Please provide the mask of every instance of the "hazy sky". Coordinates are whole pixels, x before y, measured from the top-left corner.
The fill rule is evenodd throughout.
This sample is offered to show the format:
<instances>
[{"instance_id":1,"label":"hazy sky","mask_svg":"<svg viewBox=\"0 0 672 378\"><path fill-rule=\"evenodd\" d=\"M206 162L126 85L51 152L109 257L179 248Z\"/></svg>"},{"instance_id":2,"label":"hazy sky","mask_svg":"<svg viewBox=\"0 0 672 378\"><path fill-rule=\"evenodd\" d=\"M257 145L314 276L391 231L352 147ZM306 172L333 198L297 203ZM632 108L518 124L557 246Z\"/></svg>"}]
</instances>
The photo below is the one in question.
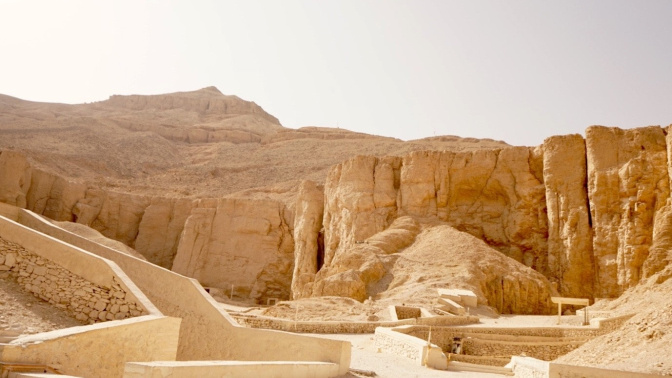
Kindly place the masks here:
<instances>
[{"instance_id":1,"label":"hazy sky","mask_svg":"<svg viewBox=\"0 0 672 378\"><path fill-rule=\"evenodd\" d=\"M114 94L157 94L215 86L223 92L256 102L288 127L327 126L401 138L407 140L436 135L454 135L504 140L515 145L537 145L550 135L580 133L593 124L627 127L672 124L672 1L472 1L278 1L22 1L0 0L0 93L35 101L77 103L103 100Z\"/></svg>"}]
</instances>

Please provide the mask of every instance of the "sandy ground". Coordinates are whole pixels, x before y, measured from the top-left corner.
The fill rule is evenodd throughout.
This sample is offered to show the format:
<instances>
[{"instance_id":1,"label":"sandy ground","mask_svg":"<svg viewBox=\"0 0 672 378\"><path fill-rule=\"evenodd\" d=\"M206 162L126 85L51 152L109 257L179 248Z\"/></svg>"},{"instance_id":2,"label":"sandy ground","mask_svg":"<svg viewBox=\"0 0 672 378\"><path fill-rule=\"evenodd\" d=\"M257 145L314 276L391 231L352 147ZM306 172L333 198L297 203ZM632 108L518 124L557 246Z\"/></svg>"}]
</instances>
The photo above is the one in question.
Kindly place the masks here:
<instances>
[{"instance_id":1,"label":"sandy ground","mask_svg":"<svg viewBox=\"0 0 672 378\"><path fill-rule=\"evenodd\" d=\"M370 334L338 334L332 335L310 334L310 336L346 341L350 341L352 345L351 365L351 369L355 369L375 372L375 376L384 378L411 377L435 378L458 377L503 377L506 375L454 371L446 371L436 370L420 366L413 361L409 359L385 353L378 353L374 340L374 335ZM351 374L345 377L359 377L361 375Z\"/></svg>"},{"instance_id":2,"label":"sandy ground","mask_svg":"<svg viewBox=\"0 0 672 378\"><path fill-rule=\"evenodd\" d=\"M22 287L5 274L0 275L0 337L5 336L16 336L20 334L32 334L77 326L81 326L82 324L62 310L57 308L25 291Z\"/></svg>"}]
</instances>

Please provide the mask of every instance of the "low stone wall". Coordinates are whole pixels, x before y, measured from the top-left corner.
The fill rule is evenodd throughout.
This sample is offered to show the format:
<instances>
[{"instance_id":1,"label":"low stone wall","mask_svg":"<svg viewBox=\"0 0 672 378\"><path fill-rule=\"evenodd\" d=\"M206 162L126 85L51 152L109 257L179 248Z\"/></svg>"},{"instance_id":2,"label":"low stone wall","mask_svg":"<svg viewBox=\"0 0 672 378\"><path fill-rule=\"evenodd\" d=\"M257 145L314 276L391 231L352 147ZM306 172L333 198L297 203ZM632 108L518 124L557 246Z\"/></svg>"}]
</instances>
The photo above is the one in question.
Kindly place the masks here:
<instances>
[{"instance_id":1,"label":"low stone wall","mask_svg":"<svg viewBox=\"0 0 672 378\"><path fill-rule=\"evenodd\" d=\"M604 369L583 366L559 364L551 362L542 361L534 358L515 356L511 358L511 367L516 377L525 378L581 378L585 377L598 378L650 378L659 377L661 375L634 372Z\"/></svg>"},{"instance_id":2,"label":"low stone wall","mask_svg":"<svg viewBox=\"0 0 672 378\"><path fill-rule=\"evenodd\" d=\"M584 344L588 340L558 341L534 342L519 342L477 339L477 338L468 337L462 340L462 350L465 355L484 356L507 357L523 354L535 358L548 361L552 360L573 350Z\"/></svg>"},{"instance_id":3,"label":"low stone wall","mask_svg":"<svg viewBox=\"0 0 672 378\"><path fill-rule=\"evenodd\" d=\"M49 260L28 251L20 245L8 241L0 236L0 273L15 281L37 297L59 308L66 310L71 316L84 323L91 323L115 320L149 314L145 309L134 301L126 299L126 292L119 283L115 276L111 287L105 287L94 284Z\"/></svg>"},{"instance_id":4,"label":"low stone wall","mask_svg":"<svg viewBox=\"0 0 672 378\"><path fill-rule=\"evenodd\" d=\"M121 312L121 305L127 305L130 316L145 314L162 314L119 266L112 262L79 248L8 219L0 216L0 237L4 240L5 260L3 269L30 291L54 304L64 305L71 310L79 309L81 313L85 313L87 307L98 312L98 320L102 321L100 312L107 311L103 320L110 320L107 315L114 305L119 305L119 310L114 306L114 311ZM19 210L19 219L28 211Z\"/></svg>"},{"instance_id":5,"label":"low stone wall","mask_svg":"<svg viewBox=\"0 0 672 378\"><path fill-rule=\"evenodd\" d=\"M473 316L440 316L428 318L413 318L395 321L384 321L362 322L312 321L314 322L302 321L296 322L284 319L246 315L234 315L231 316L240 324L252 328L259 328L279 330L298 333L316 333L320 334L349 333L355 334L362 333L373 333L379 327L396 327L406 325L414 325L418 324L427 325L444 325L442 326L473 324L478 322L478 318Z\"/></svg>"},{"instance_id":6,"label":"low stone wall","mask_svg":"<svg viewBox=\"0 0 672 378\"><path fill-rule=\"evenodd\" d=\"M427 366L436 369L445 370L449 364L446 356L443 352L440 347L435 344L430 344L425 340L421 340L405 334L397 332L388 328L378 327L375 331L375 346L380 350L392 354L405 357L410 359L422 366Z\"/></svg>"},{"instance_id":7,"label":"low stone wall","mask_svg":"<svg viewBox=\"0 0 672 378\"><path fill-rule=\"evenodd\" d=\"M461 338L463 354L477 356L506 357L523 354L544 360L553 360L577 348L591 338L608 333L622 326L633 315L627 315L609 319L594 319L591 323L593 327L551 327L517 328L473 327L431 327L431 341L447 352L452 350L454 338ZM428 326L417 325L405 327L397 327L392 330L403 333L421 340L427 340L430 330Z\"/></svg>"},{"instance_id":8,"label":"low stone wall","mask_svg":"<svg viewBox=\"0 0 672 378\"><path fill-rule=\"evenodd\" d=\"M177 360L188 360L301 361L316 361L337 363L340 375L346 374L350 364L351 346L350 342L310 337L282 332L246 328L239 325L219 306L197 281L120 252L54 226L28 210L19 210L19 222L39 231L113 261L120 266L123 270L163 314L182 319L177 350Z\"/></svg>"},{"instance_id":9,"label":"low stone wall","mask_svg":"<svg viewBox=\"0 0 672 378\"><path fill-rule=\"evenodd\" d=\"M410 319L417 318L421 317L421 309L417 307L399 306L394 306L394 311L398 320Z\"/></svg>"},{"instance_id":10,"label":"low stone wall","mask_svg":"<svg viewBox=\"0 0 672 378\"><path fill-rule=\"evenodd\" d=\"M598 335L609 333L619 328L627 321L635 315L633 314L624 315L605 319L591 319L591 325L598 327L599 331Z\"/></svg>"},{"instance_id":11,"label":"low stone wall","mask_svg":"<svg viewBox=\"0 0 672 378\"><path fill-rule=\"evenodd\" d=\"M190 378L194 377L205 378L234 377L263 377L286 378L305 378L322 377L326 378L340 376L338 365L333 363L315 362L293 362L289 361L267 362L253 361L249 362L241 361L156 361L152 362L139 362L127 363L124 373L124 378L166 377L175 378Z\"/></svg>"},{"instance_id":12,"label":"low stone wall","mask_svg":"<svg viewBox=\"0 0 672 378\"><path fill-rule=\"evenodd\" d=\"M65 310L73 317L82 322L93 323L111 320L117 320L148 314L145 310L134 302L126 300L126 293L116 281L109 289L92 283L53 263L29 252L19 245L9 242L0 237L0 272L5 271L27 290L43 300L57 307Z\"/></svg>"},{"instance_id":13,"label":"low stone wall","mask_svg":"<svg viewBox=\"0 0 672 378\"><path fill-rule=\"evenodd\" d=\"M447 355L449 360L451 364L454 362L463 362L472 364L493 366L498 367L503 367L507 365L510 361L510 357L500 357L480 356L476 356L461 354L454 354L448 353Z\"/></svg>"},{"instance_id":14,"label":"low stone wall","mask_svg":"<svg viewBox=\"0 0 672 378\"><path fill-rule=\"evenodd\" d=\"M529 337L529 341L536 341L531 338L538 337L549 338L591 338L605 334L621 327L621 326L634 315L626 315L607 319L595 319L591 321L591 327L540 327L518 328L476 327L440 327L432 328L432 341L442 346L451 345L454 337L466 338L469 335L483 335L484 339L488 335L503 335ZM426 339L430 328L426 325L415 325L417 326L397 330L422 339Z\"/></svg>"},{"instance_id":15,"label":"low stone wall","mask_svg":"<svg viewBox=\"0 0 672 378\"><path fill-rule=\"evenodd\" d=\"M9 363L25 363L46 365L68 375L94 378L99 377L121 377L127 362L137 361L174 360L176 356L181 319L149 315L134 318L65 329L21 337L8 344L0 345L0 360Z\"/></svg>"}]
</instances>

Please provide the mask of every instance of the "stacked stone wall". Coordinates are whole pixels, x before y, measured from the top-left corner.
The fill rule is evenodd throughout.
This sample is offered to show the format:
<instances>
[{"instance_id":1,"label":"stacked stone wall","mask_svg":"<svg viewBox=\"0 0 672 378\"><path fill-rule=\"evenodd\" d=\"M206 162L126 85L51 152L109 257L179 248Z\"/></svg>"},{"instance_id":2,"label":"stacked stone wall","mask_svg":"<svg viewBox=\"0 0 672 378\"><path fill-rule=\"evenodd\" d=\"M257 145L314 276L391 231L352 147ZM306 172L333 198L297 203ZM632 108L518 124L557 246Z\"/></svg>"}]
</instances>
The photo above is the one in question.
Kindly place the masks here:
<instances>
[{"instance_id":1,"label":"stacked stone wall","mask_svg":"<svg viewBox=\"0 0 672 378\"><path fill-rule=\"evenodd\" d=\"M462 350L464 354L475 356L484 356L507 357L524 354L531 357L547 361L553 360L575 349L584 344L588 340L559 341L535 342L516 342L506 341L486 340L469 337L462 340Z\"/></svg>"},{"instance_id":2,"label":"stacked stone wall","mask_svg":"<svg viewBox=\"0 0 672 378\"><path fill-rule=\"evenodd\" d=\"M56 307L64 310L81 322L90 324L112 320L119 320L148 314L141 305L126 299L126 293L116 281L109 287L103 287L92 283L65 269L49 260L29 252L19 245L0 238L0 277L14 280L30 293Z\"/></svg>"},{"instance_id":3,"label":"stacked stone wall","mask_svg":"<svg viewBox=\"0 0 672 378\"><path fill-rule=\"evenodd\" d=\"M418 318L422 316L420 308L414 307L399 306L395 306L395 311L398 319L401 320L414 318Z\"/></svg>"},{"instance_id":4,"label":"stacked stone wall","mask_svg":"<svg viewBox=\"0 0 672 378\"><path fill-rule=\"evenodd\" d=\"M474 316L441 316L426 318L412 318L395 321L340 322L336 321L294 321L277 318L265 317L237 314L231 316L241 325L252 328L257 328L270 329L290 332L303 333L333 334L336 333L373 333L377 327L395 327L405 325L418 325L416 324L449 326L473 324L478 322L478 318Z\"/></svg>"}]
</instances>

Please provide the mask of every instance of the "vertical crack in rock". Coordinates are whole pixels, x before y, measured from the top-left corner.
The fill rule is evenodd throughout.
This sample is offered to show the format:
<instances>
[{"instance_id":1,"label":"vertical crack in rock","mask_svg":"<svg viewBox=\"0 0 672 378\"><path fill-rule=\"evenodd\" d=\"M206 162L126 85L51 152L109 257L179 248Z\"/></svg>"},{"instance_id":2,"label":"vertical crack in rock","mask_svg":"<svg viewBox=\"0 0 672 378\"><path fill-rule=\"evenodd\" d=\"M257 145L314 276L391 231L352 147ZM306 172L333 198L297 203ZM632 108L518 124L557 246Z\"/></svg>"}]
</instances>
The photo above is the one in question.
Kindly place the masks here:
<instances>
[{"instance_id":1,"label":"vertical crack in rock","mask_svg":"<svg viewBox=\"0 0 672 378\"><path fill-rule=\"evenodd\" d=\"M546 203L548 218L548 277L559 285L558 289L561 295L572 297L592 297L594 273L592 254L592 234L589 221L588 197L585 190L587 173L584 167L586 167L585 144L583 137L575 135L549 137L545 140L543 146L544 181L546 190Z\"/></svg>"},{"instance_id":2,"label":"vertical crack in rock","mask_svg":"<svg viewBox=\"0 0 672 378\"><path fill-rule=\"evenodd\" d=\"M593 247L595 257L597 296L616 297L626 289L635 285L642 279L641 269L648 255L653 236L653 225L656 214L662 208L669 196L669 185L658 185L662 180L669 182L667 159L666 137L661 127L647 127L629 130L624 130L599 126L592 126L586 130L586 142L588 154L588 184L594 232Z\"/></svg>"},{"instance_id":3,"label":"vertical crack in rock","mask_svg":"<svg viewBox=\"0 0 672 378\"><path fill-rule=\"evenodd\" d=\"M293 299L308 297L312 291L312 283L315 279L315 276L324 263L324 240L320 244L320 239L325 234L322 230L322 222L324 215L324 188L311 181L303 181L299 187L299 193L296 200L296 213L294 219L294 271L292 275L292 285L291 290Z\"/></svg>"}]
</instances>

